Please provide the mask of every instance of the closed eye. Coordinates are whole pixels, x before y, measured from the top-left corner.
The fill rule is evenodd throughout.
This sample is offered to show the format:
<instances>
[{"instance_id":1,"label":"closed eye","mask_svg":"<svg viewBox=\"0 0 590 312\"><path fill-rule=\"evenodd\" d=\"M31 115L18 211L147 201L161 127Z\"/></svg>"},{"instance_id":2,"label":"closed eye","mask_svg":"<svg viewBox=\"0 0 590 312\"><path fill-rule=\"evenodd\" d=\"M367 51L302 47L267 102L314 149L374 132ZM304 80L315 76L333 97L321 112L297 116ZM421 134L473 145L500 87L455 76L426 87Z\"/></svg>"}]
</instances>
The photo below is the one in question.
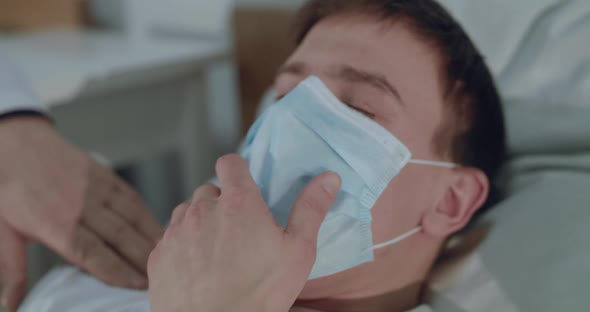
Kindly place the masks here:
<instances>
[{"instance_id":1,"label":"closed eye","mask_svg":"<svg viewBox=\"0 0 590 312\"><path fill-rule=\"evenodd\" d=\"M376 115L364 109L354 105L349 104L348 102L342 101L341 101L343 104L352 109L362 114L371 119L375 119ZM275 102L277 102L284 98L285 94L280 94L275 97Z\"/></svg>"},{"instance_id":2,"label":"closed eye","mask_svg":"<svg viewBox=\"0 0 590 312\"><path fill-rule=\"evenodd\" d=\"M343 101L341 102L350 108L362 114L371 119L375 119L376 115L364 109L357 106L352 105L346 102Z\"/></svg>"}]
</instances>

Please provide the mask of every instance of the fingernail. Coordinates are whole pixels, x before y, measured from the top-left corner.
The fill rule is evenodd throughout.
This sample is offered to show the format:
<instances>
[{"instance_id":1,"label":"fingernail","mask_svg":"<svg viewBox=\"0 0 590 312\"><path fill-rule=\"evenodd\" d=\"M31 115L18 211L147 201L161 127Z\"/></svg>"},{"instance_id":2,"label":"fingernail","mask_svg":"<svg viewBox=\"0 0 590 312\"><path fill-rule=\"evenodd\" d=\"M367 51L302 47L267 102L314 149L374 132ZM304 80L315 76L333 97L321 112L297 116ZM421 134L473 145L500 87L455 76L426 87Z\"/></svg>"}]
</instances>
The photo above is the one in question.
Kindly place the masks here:
<instances>
[{"instance_id":1,"label":"fingernail","mask_svg":"<svg viewBox=\"0 0 590 312\"><path fill-rule=\"evenodd\" d=\"M339 191L340 185L340 177L335 173L331 173L327 175L326 176L322 183L322 185L326 191L333 195L337 193Z\"/></svg>"},{"instance_id":2,"label":"fingernail","mask_svg":"<svg viewBox=\"0 0 590 312\"><path fill-rule=\"evenodd\" d=\"M130 280L132 287L136 288L141 289L147 288L148 284L148 282L146 278L140 277L135 277Z\"/></svg>"}]
</instances>

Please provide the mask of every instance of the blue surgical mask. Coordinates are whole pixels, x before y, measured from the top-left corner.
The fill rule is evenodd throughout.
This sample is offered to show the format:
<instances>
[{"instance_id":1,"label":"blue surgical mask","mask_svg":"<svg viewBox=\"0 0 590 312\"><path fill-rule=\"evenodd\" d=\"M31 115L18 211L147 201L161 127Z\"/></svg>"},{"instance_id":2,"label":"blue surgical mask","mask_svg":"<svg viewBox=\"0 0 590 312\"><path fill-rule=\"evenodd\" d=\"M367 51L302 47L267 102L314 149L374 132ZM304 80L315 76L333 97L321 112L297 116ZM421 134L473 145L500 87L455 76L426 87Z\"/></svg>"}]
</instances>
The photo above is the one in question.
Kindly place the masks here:
<instances>
[{"instance_id":1,"label":"blue surgical mask","mask_svg":"<svg viewBox=\"0 0 590 312\"><path fill-rule=\"evenodd\" d=\"M316 176L327 171L337 172L341 176L342 186L335 202L328 213L320 228L317 245L317 256L309 280L334 274L374 260L374 249L392 245L420 231L420 226L389 241L373 246L371 209L390 182L407 163L413 162L418 164L451 167L456 166L450 163L411 160L411 153L395 136L375 122L339 101L322 82L319 78L312 76L302 82L281 100L269 108L257 121L248 133L242 155L248 162L251 173L276 220L285 228L294 203L306 185Z\"/></svg>"}]
</instances>

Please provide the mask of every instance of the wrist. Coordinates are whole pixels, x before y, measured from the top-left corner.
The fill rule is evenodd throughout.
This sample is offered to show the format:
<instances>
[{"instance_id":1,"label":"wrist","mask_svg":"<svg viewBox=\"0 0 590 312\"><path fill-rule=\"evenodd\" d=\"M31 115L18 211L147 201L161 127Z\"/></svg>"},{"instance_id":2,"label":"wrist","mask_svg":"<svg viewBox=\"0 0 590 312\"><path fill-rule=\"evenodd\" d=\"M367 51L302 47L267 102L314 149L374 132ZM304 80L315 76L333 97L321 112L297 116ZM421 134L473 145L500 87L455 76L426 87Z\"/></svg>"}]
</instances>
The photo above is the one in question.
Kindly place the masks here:
<instances>
[{"instance_id":1,"label":"wrist","mask_svg":"<svg viewBox=\"0 0 590 312\"><path fill-rule=\"evenodd\" d=\"M20 144L35 144L46 141L58 135L57 131L50 120L42 115L34 115L14 115L13 116L0 119L0 145L7 149L12 146L13 149Z\"/></svg>"}]
</instances>

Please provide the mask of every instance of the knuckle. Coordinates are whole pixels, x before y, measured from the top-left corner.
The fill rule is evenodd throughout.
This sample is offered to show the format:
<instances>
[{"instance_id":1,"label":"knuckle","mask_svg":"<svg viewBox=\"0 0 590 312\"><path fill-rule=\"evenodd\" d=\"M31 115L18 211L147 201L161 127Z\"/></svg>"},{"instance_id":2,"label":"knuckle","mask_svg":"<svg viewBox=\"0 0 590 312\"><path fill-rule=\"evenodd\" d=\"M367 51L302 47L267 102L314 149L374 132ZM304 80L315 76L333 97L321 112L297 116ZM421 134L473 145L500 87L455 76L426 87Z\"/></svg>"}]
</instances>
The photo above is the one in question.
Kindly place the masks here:
<instances>
[{"instance_id":1,"label":"knuckle","mask_svg":"<svg viewBox=\"0 0 590 312\"><path fill-rule=\"evenodd\" d=\"M205 184L196 189L193 193L193 197L192 195L193 200L197 200L201 197L202 197L206 194L212 194L216 192L217 188L217 187L211 184Z\"/></svg>"},{"instance_id":2,"label":"knuckle","mask_svg":"<svg viewBox=\"0 0 590 312\"><path fill-rule=\"evenodd\" d=\"M323 219L322 210L322 204L321 206L322 201L319 198L311 196L307 196L309 197L305 197L301 198L300 205L302 205L298 208L300 209L309 217L314 220L316 220Z\"/></svg>"},{"instance_id":3,"label":"knuckle","mask_svg":"<svg viewBox=\"0 0 590 312\"><path fill-rule=\"evenodd\" d=\"M233 203L237 202L241 202L247 199L249 191L237 185L228 185L223 191L224 199L229 202Z\"/></svg>"},{"instance_id":4,"label":"knuckle","mask_svg":"<svg viewBox=\"0 0 590 312\"><path fill-rule=\"evenodd\" d=\"M118 192L117 195L126 197L129 200L133 202L142 200L141 199L140 194L134 189L132 187L122 183L121 185L116 185L116 186L113 191L114 192Z\"/></svg>"},{"instance_id":5,"label":"knuckle","mask_svg":"<svg viewBox=\"0 0 590 312\"><path fill-rule=\"evenodd\" d=\"M332 193L325 188L324 187L320 187L319 190L321 191L317 192L317 200L319 204L327 204L331 202L337 195L337 194Z\"/></svg>"},{"instance_id":6,"label":"knuckle","mask_svg":"<svg viewBox=\"0 0 590 312\"><path fill-rule=\"evenodd\" d=\"M92 239L88 239L79 237L75 241L72 248L73 248L74 258L75 258L82 263L86 263L92 260L96 252L101 246L102 243L100 241Z\"/></svg>"},{"instance_id":7,"label":"knuckle","mask_svg":"<svg viewBox=\"0 0 590 312\"><path fill-rule=\"evenodd\" d=\"M218 158L216 164L216 168L219 169L223 169L227 167L232 165L236 160L236 155L232 154L228 154L230 155L225 155Z\"/></svg>"},{"instance_id":8,"label":"knuckle","mask_svg":"<svg viewBox=\"0 0 590 312\"><path fill-rule=\"evenodd\" d=\"M185 215L186 219L194 221L200 218L205 213L209 210L211 209L211 204L209 201L205 200L197 200L199 201L194 201L187 209L186 207L186 211Z\"/></svg>"},{"instance_id":9,"label":"knuckle","mask_svg":"<svg viewBox=\"0 0 590 312\"><path fill-rule=\"evenodd\" d=\"M113 224L113 228L111 232L112 239L117 242L120 242L126 238L127 238L130 233L131 229L131 225L129 225L123 222L115 222L117 223Z\"/></svg>"},{"instance_id":10,"label":"knuckle","mask_svg":"<svg viewBox=\"0 0 590 312\"><path fill-rule=\"evenodd\" d=\"M142 214L137 212L131 212L125 214L124 219L125 221L121 222L117 222L114 226L114 233L115 237L121 237L122 234L127 234L129 229L136 228L140 228L141 224L144 220Z\"/></svg>"},{"instance_id":11,"label":"knuckle","mask_svg":"<svg viewBox=\"0 0 590 312\"><path fill-rule=\"evenodd\" d=\"M142 199L140 194L135 190L130 190L127 196L128 196L130 203L136 207L144 208L144 203Z\"/></svg>"},{"instance_id":12,"label":"knuckle","mask_svg":"<svg viewBox=\"0 0 590 312\"><path fill-rule=\"evenodd\" d=\"M139 228L142 222L142 220L140 216L132 216L134 217L130 217L127 222L128 222L128 228Z\"/></svg>"},{"instance_id":13,"label":"knuckle","mask_svg":"<svg viewBox=\"0 0 590 312\"><path fill-rule=\"evenodd\" d=\"M252 184L244 181L235 181L235 183L227 185L222 189L221 193L221 197L225 196L227 199L233 198L237 200L246 200L257 196L261 193L257 185L253 183Z\"/></svg>"},{"instance_id":14,"label":"knuckle","mask_svg":"<svg viewBox=\"0 0 590 312\"><path fill-rule=\"evenodd\" d=\"M304 210L306 214L310 214L311 213L319 215L321 214L321 204L320 206L321 201L318 198L314 197L305 197L301 198L300 203L301 207L300 208Z\"/></svg>"},{"instance_id":15,"label":"knuckle","mask_svg":"<svg viewBox=\"0 0 590 312\"><path fill-rule=\"evenodd\" d=\"M227 212L230 212L243 209L245 207L252 204L252 193L246 190L241 189L237 189L232 192L229 192L225 198L224 196L222 203L220 203L220 208Z\"/></svg>"},{"instance_id":16,"label":"knuckle","mask_svg":"<svg viewBox=\"0 0 590 312\"><path fill-rule=\"evenodd\" d=\"M201 199L200 200L194 201L187 209L187 211L194 212L201 212L201 211L210 209L212 204L209 200Z\"/></svg>"},{"instance_id":17,"label":"knuckle","mask_svg":"<svg viewBox=\"0 0 590 312\"><path fill-rule=\"evenodd\" d=\"M329 208L334 200L336 195L331 193L323 187L319 187L312 192L308 193L309 196L303 196L303 203L307 206L304 208L312 210L318 214L322 214L325 209Z\"/></svg>"},{"instance_id":18,"label":"knuckle","mask_svg":"<svg viewBox=\"0 0 590 312\"><path fill-rule=\"evenodd\" d=\"M313 209L314 205L315 207L315 202L313 198L308 196L306 197L304 197L300 198L300 202L299 203L302 208L306 210Z\"/></svg>"}]
</instances>

